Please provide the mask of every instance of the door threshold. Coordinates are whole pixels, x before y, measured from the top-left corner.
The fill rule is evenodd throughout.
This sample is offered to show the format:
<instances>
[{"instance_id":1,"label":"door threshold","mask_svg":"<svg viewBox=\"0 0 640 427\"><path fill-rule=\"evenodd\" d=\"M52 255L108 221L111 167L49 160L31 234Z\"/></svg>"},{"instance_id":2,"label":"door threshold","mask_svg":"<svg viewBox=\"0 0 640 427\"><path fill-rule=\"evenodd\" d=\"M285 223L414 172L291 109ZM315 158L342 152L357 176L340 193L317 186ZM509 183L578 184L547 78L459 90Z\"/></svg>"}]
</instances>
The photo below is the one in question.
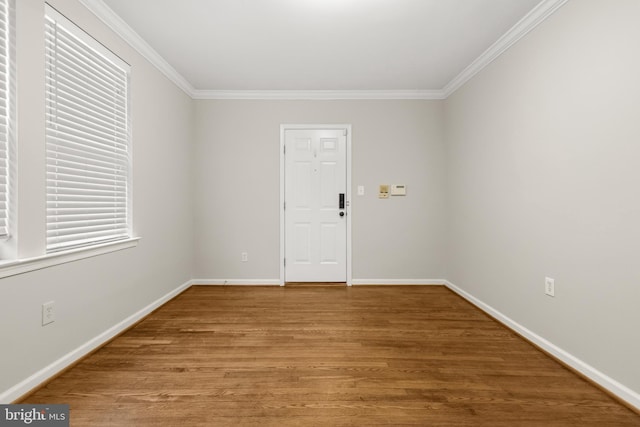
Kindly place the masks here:
<instances>
[{"instance_id":1,"label":"door threshold","mask_svg":"<svg viewBox=\"0 0 640 427\"><path fill-rule=\"evenodd\" d=\"M346 282L286 282L284 287L345 287L347 286Z\"/></svg>"}]
</instances>

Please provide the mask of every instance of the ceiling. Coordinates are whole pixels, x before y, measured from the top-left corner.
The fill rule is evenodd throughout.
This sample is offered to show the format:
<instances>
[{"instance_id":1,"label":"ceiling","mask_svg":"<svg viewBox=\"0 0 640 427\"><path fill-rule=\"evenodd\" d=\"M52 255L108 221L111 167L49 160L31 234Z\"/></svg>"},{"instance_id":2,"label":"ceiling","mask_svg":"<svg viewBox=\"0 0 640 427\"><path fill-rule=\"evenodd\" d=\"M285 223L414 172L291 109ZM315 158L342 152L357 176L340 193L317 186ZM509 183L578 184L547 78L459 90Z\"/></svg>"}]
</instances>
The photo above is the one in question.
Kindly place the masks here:
<instances>
[{"instance_id":1,"label":"ceiling","mask_svg":"<svg viewBox=\"0 0 640 427\"><path fill-rule=\"evenodd\" d=\"M101 0L103 9L116 14L185 80L194 91L441 91L539 4L541 0L179 0Z\"/></svg>"}]
</instances>

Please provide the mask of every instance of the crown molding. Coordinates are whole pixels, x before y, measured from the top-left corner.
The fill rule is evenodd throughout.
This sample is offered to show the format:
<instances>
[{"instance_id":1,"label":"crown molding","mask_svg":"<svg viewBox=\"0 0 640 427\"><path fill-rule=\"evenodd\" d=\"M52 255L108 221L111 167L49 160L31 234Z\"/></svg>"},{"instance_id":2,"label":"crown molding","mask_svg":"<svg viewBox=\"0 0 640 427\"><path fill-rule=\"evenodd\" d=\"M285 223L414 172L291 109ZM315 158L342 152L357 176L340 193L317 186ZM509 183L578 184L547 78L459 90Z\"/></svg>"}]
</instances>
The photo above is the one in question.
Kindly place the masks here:
<instances>
[{"instance_id":1,"label":"crown molding","mask_svg":"<svg viewBox=\"0 0 640 427\"><path fill-rule=\"evenodd\" d=\"M533 9L477 58L459 74L450 81L442 90L445 99L451 95L503 53L565 4L569 0L543 0Z\"/></svg>"},{"instance_id":2,"label":"crown molding","mask_svg":"<svg viewBox=\"0 0 640 427\"><path fill-rule=\"evenodd\" d=\"M437 90L239 90L235 91L231 90L195 90L191 96L195 99L211 99L226 100L230 99L247 100L402 100L412 99L429 100L435 100L444 99L444 95L443 91Z\"/></svg>"},{"instance_id":3,"label":"crown molding","mask_svg":"<svg viewBox=\"0 0 640 427\"><path fill-rule=\"evenodd\" d=\"M79 0L83 5L139 53L153 65L171 81L188 95L193 98L194 87L179 73L156 51L140 36L119 16L101 0Z\"/></svg>"},{"instance_id":4,"label":"crown molding","mask_svg":"<svg viewBox=\"0 0 640 427\"><path fill-rule=\"evenodd\" d=\"M565 4L569 0L543 0L531 11L502 36L442 89L438 90L197 90L121 18L101 0L78 0L88 9L168 78L193 99L244 100L397 100L405 99L436 100L446 99L503 53Z\"/></svg>"}]
</instances>

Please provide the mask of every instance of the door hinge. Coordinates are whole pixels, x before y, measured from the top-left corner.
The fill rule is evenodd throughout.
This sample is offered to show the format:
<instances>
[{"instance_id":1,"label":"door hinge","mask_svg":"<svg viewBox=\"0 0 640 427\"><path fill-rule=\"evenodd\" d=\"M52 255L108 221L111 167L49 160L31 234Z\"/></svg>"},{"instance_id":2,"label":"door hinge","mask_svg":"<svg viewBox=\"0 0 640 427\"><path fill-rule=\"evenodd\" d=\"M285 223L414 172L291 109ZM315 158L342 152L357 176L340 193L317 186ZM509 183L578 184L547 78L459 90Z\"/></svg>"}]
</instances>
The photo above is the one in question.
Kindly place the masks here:
<instances>
[{"instance_id":1,"label":"door hinge","mask_svg":"<svg viewBox=\"0 0 640 427\"><path fill-rule=\"evenodd\" d=\"M283 148L283 154L286 154L286 145L284 145Z\"/></svg>"},{"instance_id":2,"label":"door hinge","mask_svg":"<svg viewBox=\"0 0 640 427\"><path fill-rule=\"evenodd\" d=\"M283 204L283 210L286 210L286 200Z\"/></svg>"},{"instance_id":3,"label":"door hinge","mask_svg":"<svg viewBox=\"0 0 640 427\"><path fill-rule=\"evenodd\" d=\"M286 258L284 258L284 265L286 268Z\"/></svg>"}]
</instances>

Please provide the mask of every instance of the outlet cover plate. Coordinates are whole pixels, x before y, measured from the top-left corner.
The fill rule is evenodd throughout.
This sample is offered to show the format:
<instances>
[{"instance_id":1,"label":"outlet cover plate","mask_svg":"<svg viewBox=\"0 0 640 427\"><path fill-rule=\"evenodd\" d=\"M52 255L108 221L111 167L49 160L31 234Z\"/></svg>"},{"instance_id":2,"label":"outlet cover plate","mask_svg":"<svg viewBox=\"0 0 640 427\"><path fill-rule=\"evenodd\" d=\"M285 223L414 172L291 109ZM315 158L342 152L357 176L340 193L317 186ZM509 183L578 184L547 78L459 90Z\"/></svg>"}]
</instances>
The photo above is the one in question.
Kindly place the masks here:
<instances>
[{"instance_id":1,"label":"outlet cover plate","mask_svg":"<svg viewBox=\"0 0 640 427\"><path fill-rule=\"evenodd\" d=\"M546 277L545 280L545 294L549 296L554 297L555 295L555 280L552 278Z\"/></svg>"},{"instance_id":2,"label":"outlet cover plate","mask_svg":"<svg viewBox=\"0 0 640 427\"><path fill-rule=\"evenodd\" d=\"M52 323L55 321L55 303L54 301L50 301L43 304L42 305L42 326Z\"/></svg>"}]
</instances>

